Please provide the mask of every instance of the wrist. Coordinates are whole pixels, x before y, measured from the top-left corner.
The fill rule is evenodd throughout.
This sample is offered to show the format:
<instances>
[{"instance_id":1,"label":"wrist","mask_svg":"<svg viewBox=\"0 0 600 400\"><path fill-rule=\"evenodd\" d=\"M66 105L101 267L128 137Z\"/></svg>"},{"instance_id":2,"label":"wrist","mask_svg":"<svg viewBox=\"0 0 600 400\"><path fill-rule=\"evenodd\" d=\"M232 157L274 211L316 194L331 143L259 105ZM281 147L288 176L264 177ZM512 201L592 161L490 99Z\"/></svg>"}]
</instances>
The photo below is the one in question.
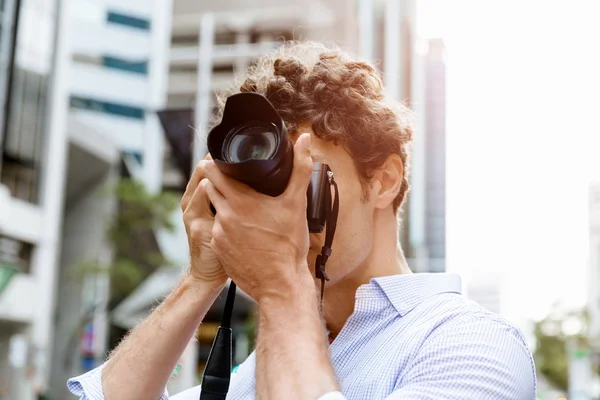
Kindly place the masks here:
<instances>
[{"instance_id":1,"label":"wrist","mask_svg":"<svg viewBox=\"0 0 600 400\"><path fill-rule=\"evenodd\" d=\"M225 274L219 274L218 276L210 277L200 276L192 271L187 272L184 278L184 282L190 286L196 289L207 290L222 290L225 285L226 285L228 278Z\"/></svg>"},{"instance_id":2,"label":"wrist","mask_svg":"<svg viewBox=\"0 0 600 400\"><path fill-rule=\"evenodd\" d=\"M195 307L197 307L206 303L210 303L211 306L225 286L227 279L221 280L213 280L215 281L200 279L188 273L183 279L179 289L181 291L181 295L175 297L186 297L186 302Z\"/></svg>"},{"instance_id":3,"label":"wrist","mask_svg":"<svg viewBox=\"0 0 600 400\"><path fill-rule=\"evenodd\" d=\"M312 305L317 298L317 294L314 279L308 270L305 263L297 268L298 274L290 274L289 279L282 279L277 286L262 290L260 294L255 300L260 308L270 307L281 308L297 307L301 305Z\"/></svg>"}]
</instances>

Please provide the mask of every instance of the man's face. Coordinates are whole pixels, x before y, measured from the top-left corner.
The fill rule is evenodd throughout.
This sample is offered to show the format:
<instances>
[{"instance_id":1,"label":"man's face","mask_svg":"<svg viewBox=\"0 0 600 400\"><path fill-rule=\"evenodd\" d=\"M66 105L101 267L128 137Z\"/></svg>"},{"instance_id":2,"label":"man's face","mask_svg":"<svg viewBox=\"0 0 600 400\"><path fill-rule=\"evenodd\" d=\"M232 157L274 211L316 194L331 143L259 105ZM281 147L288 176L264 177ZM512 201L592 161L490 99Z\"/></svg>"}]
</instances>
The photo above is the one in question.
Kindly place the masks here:
<instances>
[{"instance_id":1,"label":"man's face","mask_svg":"<svg viewBox=\"0 0 600 400\"><path fill-rule=\"evenodd\" d=\"M337 222L337 226L333 240L331 256L327 262L326 270L330 279L329 284L334 284L344 279L363 263L371 251L373 234L373 222L374 208L371 203L362 201L363 191L359 175L350 155L341 147L320 139L315 136L310 128L305 127L298 132L303 133L307 132L311 134L311 153L313 161L327 163L332 171L339 190L339 212ZM310 247L308 257L308 264L312 274L314 275L316 257L321 251L325 238L326 228L322 233L310 233Z\"/></svg>"}]
</instances>

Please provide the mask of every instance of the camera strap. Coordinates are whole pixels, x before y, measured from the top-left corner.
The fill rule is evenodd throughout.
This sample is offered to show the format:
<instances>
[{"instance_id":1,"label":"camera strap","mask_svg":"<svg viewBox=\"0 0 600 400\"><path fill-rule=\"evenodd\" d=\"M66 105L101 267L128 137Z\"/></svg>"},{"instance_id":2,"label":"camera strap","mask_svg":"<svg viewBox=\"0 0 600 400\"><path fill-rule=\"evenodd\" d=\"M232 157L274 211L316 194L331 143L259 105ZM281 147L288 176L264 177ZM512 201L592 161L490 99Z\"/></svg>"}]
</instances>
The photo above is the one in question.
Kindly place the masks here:
<instances>
[{"instance_id":1,"label":"camera strap","mask_svg":"<svg viewBox=\"0 0 600 400\"><path fill-rule=\"evenodd\" d=\"M339 195L337 183L334 179L332 171L328 171L328 179L330 184L334 189L335 196L332 205L331 190L327 190L327 205L328 209L325 228L326 230L325 241L320 254L317 256L315 264L315 274L316 278L321 280L321 302L323 302L325 281L329 281L329 278L326 272L326 263L331 255L332 249L332 244L336 228L339 209Z\"/></svg>"},{"instance_id":2,"label":"camera strap","mask_svg":"<svg viewBox=\"0 0 600 400\"><path fill-rule=\"evenodd\" d=\"M233 338L231 324L234 303L236 292L236 284L231 280L223 314L221 326L219 327L209 354L202 379L201 387L200 400L225 400L228 393L232 369L232 340Z\"/></svg>"},{"instance_id":3,"label":"camera strap","mask_svg":"<svg viewBox=\"0 0 600 400\"><path fill-rule=\"evenodd\" d=\"M225 400L229 389L232 367L232 332L231 323L236 290L236 284L231 280L230 283L221 325L218 330L208 357L203 376L201 387L200 400ZM334 191L335 196L332 202L331 190L326 191L327 195L326 204L329 209L327 213L325 229L326 229L325 241L320 254L316 257L315 276L321 280L321 302L323 301L325 281L329 280L325 270L327 260L331 255L333 238L336 230L339 207L339 196L338 187L333 177L333 173L328 170L328 180Z\"/></svg>"}]
</instances>

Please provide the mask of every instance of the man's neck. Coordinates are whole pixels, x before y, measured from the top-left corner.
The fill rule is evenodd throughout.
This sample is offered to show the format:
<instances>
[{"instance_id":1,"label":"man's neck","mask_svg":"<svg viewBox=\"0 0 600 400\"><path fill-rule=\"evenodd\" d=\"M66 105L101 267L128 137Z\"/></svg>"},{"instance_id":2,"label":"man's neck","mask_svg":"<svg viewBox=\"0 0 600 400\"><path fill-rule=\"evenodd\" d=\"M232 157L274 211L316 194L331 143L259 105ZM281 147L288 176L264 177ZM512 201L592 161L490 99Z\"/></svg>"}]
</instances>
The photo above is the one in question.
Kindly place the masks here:
<instances>
[{"instance_id":1,"label":"man's neck","mask_svg":"<svg viewBox=\"0 0 600 400\"><path fill-rule=\"evenodd\" d=\"M323 305L323 313L332 339L337 336L354 309L356 291L361 285L369 283L370 279L377 277L412 273L408 267L398 242L397 224L388 217L376 221L374 232L375 232L373 245L370 253L363 263L344 279L334 285L326 287Z\"/></svg>"}]
</instances>

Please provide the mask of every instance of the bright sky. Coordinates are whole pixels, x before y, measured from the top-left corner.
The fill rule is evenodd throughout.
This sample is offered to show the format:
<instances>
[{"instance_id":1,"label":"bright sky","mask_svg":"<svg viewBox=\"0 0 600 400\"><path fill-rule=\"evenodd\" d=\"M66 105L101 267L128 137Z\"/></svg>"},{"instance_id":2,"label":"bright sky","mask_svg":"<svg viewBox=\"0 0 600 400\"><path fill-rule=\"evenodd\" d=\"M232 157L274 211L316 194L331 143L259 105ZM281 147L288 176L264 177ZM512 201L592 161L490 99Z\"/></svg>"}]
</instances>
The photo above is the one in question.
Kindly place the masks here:
<instances>
[{"instance_id":1,"label":"bright sky","mask_svg":"<svg viewBox=\"0 0 600 400\"><path fill-rule=\"evenodd\" d=\"M447 122L448 147L447 170L447 257L449 271L461 273L465 282L474 271L502 273L502 308L507 317L520 324L526 318L542 318L555 300L576 306L585 304L587 293L588 221L587 188L590 180L600 181L600 22L600 2L592 0L550 1L522 0L420 0L420 33L424 36L442 36L446 39L448 75Z\"/></svg>"}]
</instances>

